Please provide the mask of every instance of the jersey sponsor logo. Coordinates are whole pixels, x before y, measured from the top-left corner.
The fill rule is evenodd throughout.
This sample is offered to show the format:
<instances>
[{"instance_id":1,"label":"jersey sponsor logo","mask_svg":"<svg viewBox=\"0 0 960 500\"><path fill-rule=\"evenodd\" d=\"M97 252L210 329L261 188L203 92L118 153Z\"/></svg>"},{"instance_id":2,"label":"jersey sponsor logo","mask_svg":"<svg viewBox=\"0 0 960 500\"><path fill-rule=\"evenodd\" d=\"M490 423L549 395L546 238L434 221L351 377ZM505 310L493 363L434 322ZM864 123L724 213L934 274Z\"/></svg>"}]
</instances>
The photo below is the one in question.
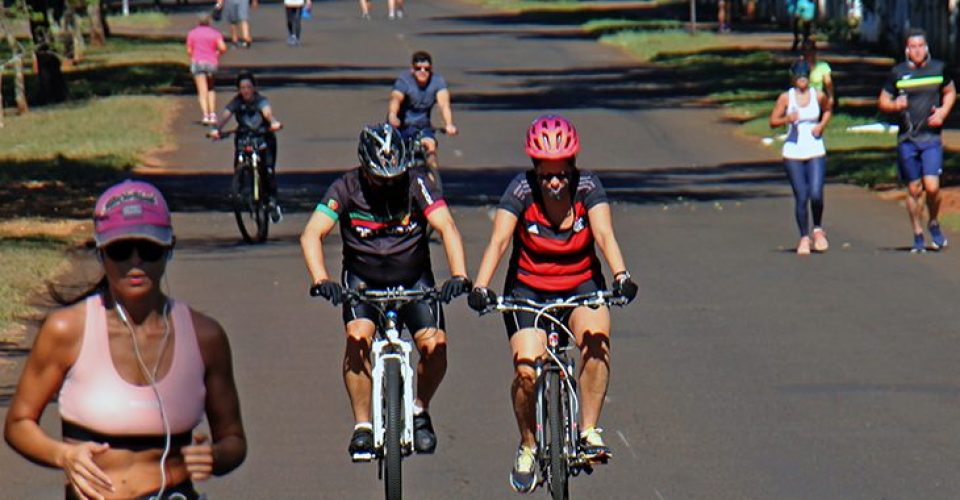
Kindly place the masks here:
<instances>
[{"instance_id":1,"label":"jersey sponsor logo","mask_svg":"<svg viewBox=\"0 0 960 500\"><path fill-rule=\"evenodd\" d=\"M330 199L326 204L326 206L330 209L334 211L338 210L339 206L339 203L334 199Z\"/></svg>"},{"instance_id":2,"label":"jersey sponsor logo","mask_svg":"<svg viewBox=\"0 0 960 500\"><path fill-rule=\"evenodd\" d=\"M387 220L378 219L371 214L360 212L350 212L350 218L351 228L358 238L362 239L366 239L389 236L403 236L411 234L420 229L420 224L408 214L399 219Z\"/></svg>"},{"instance_id":3,"label":"jersey sponsor logo","mask_svg":"<svg viewBox=\"0 0 960 500\"><path fill-rule=\"evenodd\" d=\"M427 207L434 204L434 200L430 194L428 189L423 179L424 178L416 178L419 185L421 193L427 203Z\"/></svg>"},{"instance_id":4,"label":"jersey sponsor logo","mask_svg":"<svg viewBox=\"0 0 960 500\"><path fill-rule=\"evenodd\" d=\"M538 225L534 223L528 226L527 231L530 234L539 235L539 230Z\"/></svg>"},{"instance_id":5,"label":"jersey sponsor logo","mask_svg":"<svg viewBox=\"0 0 960 500\"><path fill-rule=\"evenodd\" d=\"M586 225L584 218L581 216L576 218L573 224L572 228L574 233L578 233L584 229Z\"/></svg>"}]
</instances>

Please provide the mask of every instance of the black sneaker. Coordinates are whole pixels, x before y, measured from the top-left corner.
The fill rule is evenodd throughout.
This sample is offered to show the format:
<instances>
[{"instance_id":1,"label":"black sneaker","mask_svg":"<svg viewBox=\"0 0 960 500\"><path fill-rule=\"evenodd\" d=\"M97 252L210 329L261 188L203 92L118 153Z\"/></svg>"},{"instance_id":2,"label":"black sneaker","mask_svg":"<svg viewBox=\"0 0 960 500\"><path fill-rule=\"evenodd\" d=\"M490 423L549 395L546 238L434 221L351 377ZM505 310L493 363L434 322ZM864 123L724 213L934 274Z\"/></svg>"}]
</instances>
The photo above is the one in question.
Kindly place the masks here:
<instances>
[{"instance_id":1,"label":"black sneaker","mask_svg":"<svg viewBox=\"0 0 960 500\"><path fill-rule=\"evenodd\" d=\"M374 438L372 430L368 428L359 428L354 430L348 449L352 459L355 462L366 462L375 459Z\"/></svg>"},{"instance_id":2,"label":"black sneaker","mask_svg":"<svg viewBox=\"0 0 960 500\"><path fill-rule=\"evenodd\" d=\"M413 420L414 436L414 448L417 453L428 454L434 453L437 445L437 439L432 424L431 419L428 413L425 411L418 415L415 415Z\"/></svg>"}]
</instances>

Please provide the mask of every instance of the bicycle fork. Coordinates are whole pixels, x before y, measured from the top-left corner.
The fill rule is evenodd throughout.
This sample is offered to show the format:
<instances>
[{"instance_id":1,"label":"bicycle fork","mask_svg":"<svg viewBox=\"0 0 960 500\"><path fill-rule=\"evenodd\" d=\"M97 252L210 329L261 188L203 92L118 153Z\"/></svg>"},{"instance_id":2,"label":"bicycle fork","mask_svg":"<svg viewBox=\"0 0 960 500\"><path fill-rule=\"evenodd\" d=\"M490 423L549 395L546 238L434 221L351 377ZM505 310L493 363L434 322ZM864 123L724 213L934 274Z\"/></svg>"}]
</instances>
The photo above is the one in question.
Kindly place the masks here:
<instances>
[{"instance_id":1,"label":"bicycle fork","mask_svg":"<svg viewBox=\"0 0 960 500\"><path fill-rule=\"evenodd\" d=\"M372 375L372 394L373 430L376 449L382 454L383 452L386 430L384 424L385 413L384 396L384 389L385 361L389 359L399 360L403 391L402 397L403 415L403 427L401 435L401 447L404 455L411 453L413 440L413 370L410 363L411 344L400 340L398 330L393 327L386 330L386 338L381 338L373 341L371 356L373 360Z\"/></svg>"}]
</instances>

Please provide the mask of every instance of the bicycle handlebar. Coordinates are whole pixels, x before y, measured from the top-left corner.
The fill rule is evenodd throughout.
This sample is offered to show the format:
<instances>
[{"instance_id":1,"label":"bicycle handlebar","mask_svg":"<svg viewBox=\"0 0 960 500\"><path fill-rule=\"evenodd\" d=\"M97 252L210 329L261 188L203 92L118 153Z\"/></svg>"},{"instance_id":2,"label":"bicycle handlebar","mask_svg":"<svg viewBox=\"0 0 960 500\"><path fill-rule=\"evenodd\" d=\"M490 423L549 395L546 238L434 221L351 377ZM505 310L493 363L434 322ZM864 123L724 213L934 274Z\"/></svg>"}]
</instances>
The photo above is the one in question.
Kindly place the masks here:
<instances>
[{"instance_id":1,"label":"bicycle handlebar","mask_svg":"<svg viewBox=\"0 0 960 500\"><path fill-rule=\"evenodd\" d=\"M401 287L378 290L362 288L358 290L345 289L344 296L348 301L353 301L371 303L404 302L410 302L427 299L438 300L440 295L439 291L435 289L418 289L408 290Z\"/></svg>"},{"instance_id":2,"label":"bicycle handlebar","mask_svg":"<svg viewBox=\"0 0 960 500\"><path fill-rule=\"evenodd\" d=\"M536 301L525 297L509 296L498 296L495 304L490 305L480 313L481 315L496 311L511 311L525 308L537 310L531 312L545 311L564 308L589 307L594 308L605 305L623 306L627 304L627 299L610 291L604 290L599 290L595 292L575 295L566 298L543 302Z\"/></svg>"}]
</instances>

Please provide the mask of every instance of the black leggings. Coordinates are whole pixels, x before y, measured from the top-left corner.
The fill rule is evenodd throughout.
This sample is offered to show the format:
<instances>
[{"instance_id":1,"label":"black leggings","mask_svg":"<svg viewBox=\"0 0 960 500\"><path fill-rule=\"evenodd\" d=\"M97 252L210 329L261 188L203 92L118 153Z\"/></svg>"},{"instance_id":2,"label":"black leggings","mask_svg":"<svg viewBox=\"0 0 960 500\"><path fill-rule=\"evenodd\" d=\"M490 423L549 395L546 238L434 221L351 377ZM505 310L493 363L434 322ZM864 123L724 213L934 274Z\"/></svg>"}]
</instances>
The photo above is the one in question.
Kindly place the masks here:
<instances>
[{"instance_id":1,"label":"black leggings","mask_svg":"<svg viewBox=\"0 0 960 500\"><path fill-rule=\"evenodd\" d=\"M285 7L288 34L296 36L298 40L301 35L301 16L303 7Z\"/></svg>"}]
</instances>

